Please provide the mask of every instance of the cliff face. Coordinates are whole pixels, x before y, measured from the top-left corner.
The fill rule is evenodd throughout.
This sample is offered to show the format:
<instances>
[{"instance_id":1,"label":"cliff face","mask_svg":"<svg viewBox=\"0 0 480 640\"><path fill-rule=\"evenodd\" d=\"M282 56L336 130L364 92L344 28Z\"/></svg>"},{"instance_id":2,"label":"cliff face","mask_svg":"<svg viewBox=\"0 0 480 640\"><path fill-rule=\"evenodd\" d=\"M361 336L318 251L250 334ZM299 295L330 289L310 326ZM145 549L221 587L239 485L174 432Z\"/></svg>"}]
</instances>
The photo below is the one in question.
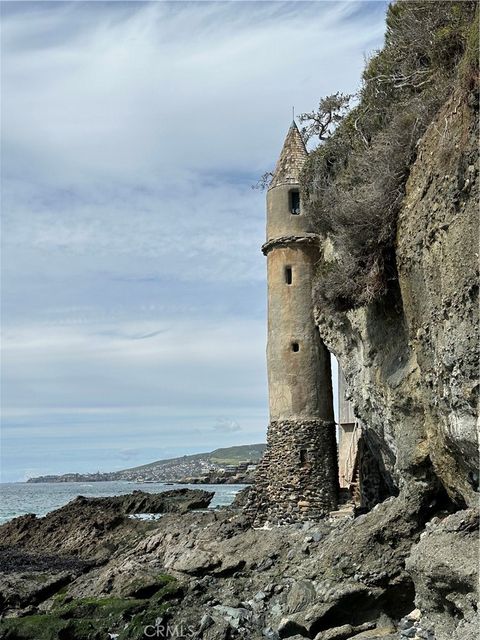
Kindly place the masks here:
<instances>
[{"instance_id":1,"label":"cliff face","mask_svg":"<svg viewBox=\"0 0 480 640\"><path fill-rule=\"evenodd\" d=\"M475 413L478 390L476 352L478 341L478 169L477 153L478 121L474 104L456 90L438 112L418 144L416 158L411 168L398 218L395 246L395 259L398 279L391 283L387 295L365 307L344 312L334 312L317 306L316 315L320 332L326 344L337 357L346 376L357 416L367 425L367 438L373 451L382 460L387 481L399 488L414 479L439 480L456 504L473 505L478 487ZM324 247L324 262L334 264L336 259L335 249L327 235Z\"/></svg>"},{"instance_id":2,"label":"cliff face","mask_svg":"<svg viewBox=\"0 0 480 640\"><path fill-rule=\"evenodd\" d=\"M415 358L420 379L419 389L422 412L422 446L430 457L437 475L455 500L462 498L468 504L475 500L474 489L478 489L478 452L475 414L478 397L477 347L478 343L478 120L477 115L458 94L454 94L435 119L421 143L407 186L406 198L399 219L396 256L405 317L408 329L410 351Z\"/></svg>"}]
</instances>

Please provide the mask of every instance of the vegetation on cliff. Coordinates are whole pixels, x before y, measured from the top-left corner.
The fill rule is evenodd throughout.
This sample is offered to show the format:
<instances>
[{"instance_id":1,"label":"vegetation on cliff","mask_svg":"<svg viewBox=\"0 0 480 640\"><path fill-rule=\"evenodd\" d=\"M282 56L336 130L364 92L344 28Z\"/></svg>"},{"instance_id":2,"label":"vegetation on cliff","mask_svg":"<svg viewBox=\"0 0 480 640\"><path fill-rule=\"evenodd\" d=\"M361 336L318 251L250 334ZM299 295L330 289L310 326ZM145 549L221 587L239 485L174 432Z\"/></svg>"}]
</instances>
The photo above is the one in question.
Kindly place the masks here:
<instances>
[{"instance_id":1,"label":"vegetation on cliff","mask_svg":"<svg viewBox=\"0 0 480 640\"><path fill-rule=\"evenodd\" d=\"M417 144L439 108L455 89L461 91L472 107L477 108L478 40L478 23L475 17L477 2L412 2L400 0L388 8L385 47L370 60L364 72L358 103L339 123L333 134L309 155L301 179L304 205L317 231L328 235L333 245L335 260L320 267L314 296L322 306L344 311L367 304L385 294L396 275L394 248L397 216L404 194L410 167L415 160Z\"/></svg>"}]
</instances>

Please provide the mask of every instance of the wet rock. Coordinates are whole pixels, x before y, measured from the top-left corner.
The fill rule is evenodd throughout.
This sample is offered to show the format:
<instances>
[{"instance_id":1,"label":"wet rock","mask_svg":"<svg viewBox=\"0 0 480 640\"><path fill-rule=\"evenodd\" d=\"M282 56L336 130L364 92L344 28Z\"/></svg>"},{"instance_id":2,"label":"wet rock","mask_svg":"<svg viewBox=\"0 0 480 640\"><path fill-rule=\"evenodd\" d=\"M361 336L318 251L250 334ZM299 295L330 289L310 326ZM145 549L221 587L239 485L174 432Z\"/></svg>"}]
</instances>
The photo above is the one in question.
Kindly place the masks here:
<instances>
[{"instance_id":1,"label":"wet rock","mask_svg":"<svg viewBox=\"0 0 480 640\"><path fill-rule=\"evenodd\" d=\"M286 609L288 613L294 613L306 608L316 597L316 591L311 581L304 580L300 580L293 583L287 595L287 605Z\"/></svg>"},{"instance_id":2,"label":"wet rock","mask_svg":"<svg viewBox=\"0 0 480 640\"><path fill-rule=\"evenodd\" d=\"M129 544L136 536L137 531L145 527L143 523L129 520L127 514L150 513L176 513L185 514L192 510L207 507L214 494L210 492L199 490L178 489L172 491L155 494L138 491L126 495L101 498L87 498L79 496L66 505L39 518L31 514L14 519L0 527L0 547L3 553L12 548L21 548L23 552L31 551L35 554L66 555L87 559L93 562L103 563L109 559L113 550Z\"/></svg>"},{"instance_id":3,"label":"wet rock","mask_svg":"<svg viewBox=\"0 0 480 640\"><path fill-rule=\"evenodd\" d=\"M362 632L349 637L349 640L401 640L400 635L397 633L392 631L391 627L380 627L378 628Z\"/></svg>"},{"instance_id":4,"label":"wet rock","mask_svg":"<svg viewBox=\"0 0 480 640\"><path fill-rule=\"evenodd\" d=\"M232 509L241 509L246 506L251 488L252 487L248 486L243 489L237 493L232 503L229 508Z\"/></svg>"},{"instance_id":5,"label":"wet rock","mask_svg":"<svg viewBox=\"0 0 480 640\"><path fill-rule=\"evenodd\" d=\"M226 606L221 605L217 605L213 607L213 611L224 619L229 625L235 629L237 629L242 625L247 623L251 620L252 616L251 612L244 608L237 608Z\"/></svg>"},{"instance_id":6,"label":"wet rock","mask_svg":"<svg viewBox=\"0 0 480 640\"><path fill-rule=\"evenodd\" d=\"M30 573L38 575L42 573L56 573L64 571L74 573L81 573L89 566L88 562L82 560L76 557L63 554L51 554L41 553L41 546L39 543L35 551L27 551L20 546L0 546L0 570L1 574L6 575L14 573Z\"/></svg>"},{"instance_id":7,"label":"wet rock","mask_svg":"<svg viewBox=\"0 0 480 640\"><path fill-rule=\"evenodd\" d=\"M269 640L279 640L279 636L277 632L275 631L270 627L265 627L262 631L262 638L266 638Z\"/></svg>"},{"instance_id":8,"label":"wet rock","mask_svg":"<svg viewBox=\"0 0 480 640\"><path fill-rule=\"evenodd\" d=\"M433 629L437 640L475 640L474 628L478 625L477 601L479 513L476 508L457 512L429 526L413 549L405 565L415 583L415 603L422 612L421 626Z\"/></svg>"},{"instance_id":9,"label":"wet rock","mask_svg":"<svg viewBox=\"0 0 480 640\"><path fill-rule=\"evenodd\" d=\"M292 636L299 635L302 637L308 637L308 632L306 628L302 623L302 617L289 616L284 618L283 618L278 626L278 634L281 639L287 638L291 638Z\"/></svg>"},{"instance_id":10,"label":"wet rock","mask_svg":"<svg viewBox=\"0 0 480 640\"><path fill-rule=\"evenodd\" d=\"M214 621L212 617L208 614L205 614L202 618L197 633L200 634L213 625L214 625Z\"/></svg>"},{"instance_id":11,"label":"wet rock","mask_svg":"<svg viewBox=\"0 0 480 640\"><path fill-rule=\"evenodd\" d=\"M220 566L220 560L214 557L210 554L206 552L198 550L188 550L171 563L167 563L167 568L184 573L193 575L197 575Z\"/></svg>"},{"instance_id":12,"label":"wet rock","mask_svg":"<svg viewBox=\"0 0 480 640\"><path fill-rule=\"evenodd\" d=\"M183 513L196 509L204 509L208 507L214 495L214 492L186 489L177 489L159 493L152 493L136 490L129 494L120 496L93 498L85 498L80 496L75 500L79 506L85 503L90 506L125 514L154 513Z\"/></svg>"},{"instance_id":13,"label":"wet rock","mask_svg":"<svg viewBox=\"0 0 480 640\"><path fill-rule=\"evenodd\" d=\"M55 571L50 570L49 572L30 572L12 573L0 575L0 614L8 610L20 609L37 604L50 597L74 579L75 575L67 571Z\"/></svg>"},{"instance_id":14,"label":"wet rock","mask_svg":"<svg viewBox=\"0 0 480 640\"><path fill-rule=\"evenodd\" d=\"M416 608L406 616L406 619L416 622L420 620L421 618L421 613L420 609Z\"/></svg>"},{"instance_id":15,"label":"wet rock","mask_svg":"<svg viewBox=\"0 0 480 640\"><path fill-rule=\"evenodd\" d=\"M222 619L221 621L215 621L214 624L203 631L202 640L226 640L230 637L231 633L231 627L228 622Z\"/></svg>"},{"instance_id":16,"label":"wet rock","mask_svg":"<svg viewBox=\"0 0 480 640\"><path fill-rule=\"evenodd\" d=\"M324 603L312 604L308 609L288 615L282 619L278 627L278 631L281 638L290 636L283 635L287 631L293 630L307 637L312 637L315 633L319 623L323 620L325 615L332 609L332 604Z\"/></svg>"},{"instance_id":17,"label":"wet rock","mask_svg":"<svg viewBox=\"0 0 480 640\"><path fill-rule=\"evenodd\" d=\"M331 628L327 630L321 632L316 635L314 640L345 640L352 636L356 629L349 624L345 624L338 627Z\"/></svg>"}]
</instances>

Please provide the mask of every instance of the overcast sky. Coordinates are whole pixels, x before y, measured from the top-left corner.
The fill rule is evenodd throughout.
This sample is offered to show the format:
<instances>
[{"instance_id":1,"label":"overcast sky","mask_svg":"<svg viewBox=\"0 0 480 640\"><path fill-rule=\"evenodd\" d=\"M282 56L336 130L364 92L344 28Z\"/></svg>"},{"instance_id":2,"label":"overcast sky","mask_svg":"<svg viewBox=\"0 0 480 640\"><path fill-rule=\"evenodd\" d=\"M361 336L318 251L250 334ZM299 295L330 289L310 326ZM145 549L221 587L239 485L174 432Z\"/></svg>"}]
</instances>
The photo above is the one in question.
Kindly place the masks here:
<instances>
[{"instance_id":1,"label":"overcast sky","mask_svg":"<svg viewBox=\"0 0 480 640\"><path fill-rule=\"evenodd\" d=\"M36 474L119 469L161 458L225 446L265 441L268 417L265 358L266 326L265 261L259 249L264 237L264 194L250 188L260 175L274 166L290 123L292 104L298 113L314 108L320 97L337 91L350 92L358 88L364 59L382 44L385 2L120 2L2 2L2 162L3 360L2 480L15 482Z\"/></svg>"}]
</instances>

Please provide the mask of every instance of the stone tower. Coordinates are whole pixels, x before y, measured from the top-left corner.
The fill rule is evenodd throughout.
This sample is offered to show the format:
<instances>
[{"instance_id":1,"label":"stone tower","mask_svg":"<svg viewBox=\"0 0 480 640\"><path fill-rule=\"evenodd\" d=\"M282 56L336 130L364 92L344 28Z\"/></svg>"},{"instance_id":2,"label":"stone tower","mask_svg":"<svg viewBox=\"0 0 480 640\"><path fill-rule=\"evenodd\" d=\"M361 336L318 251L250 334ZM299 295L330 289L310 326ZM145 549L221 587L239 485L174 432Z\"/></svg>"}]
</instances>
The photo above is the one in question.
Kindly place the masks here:
<instances>
[{"instance_id":1,"label":"stone tower","mask_svg":"<svg viewBox=\"0 0 480 640\"><path fill-rule=\"evenodd\" d=\"M314 321L311 291L315 267L319 254L318 236L312 232L307 217L303 214L299 186L299 175L308 154L297 125L293 122L289 130L267 194L267 240L261 249L267 258L268 288L268 341L267 352L270 418L265 456L259 466L252 497L257 505L256 522L288 522L318 518L337 507L338 473L330 361L330 355L321 339Z\"/></svg>"}]
</instances>

